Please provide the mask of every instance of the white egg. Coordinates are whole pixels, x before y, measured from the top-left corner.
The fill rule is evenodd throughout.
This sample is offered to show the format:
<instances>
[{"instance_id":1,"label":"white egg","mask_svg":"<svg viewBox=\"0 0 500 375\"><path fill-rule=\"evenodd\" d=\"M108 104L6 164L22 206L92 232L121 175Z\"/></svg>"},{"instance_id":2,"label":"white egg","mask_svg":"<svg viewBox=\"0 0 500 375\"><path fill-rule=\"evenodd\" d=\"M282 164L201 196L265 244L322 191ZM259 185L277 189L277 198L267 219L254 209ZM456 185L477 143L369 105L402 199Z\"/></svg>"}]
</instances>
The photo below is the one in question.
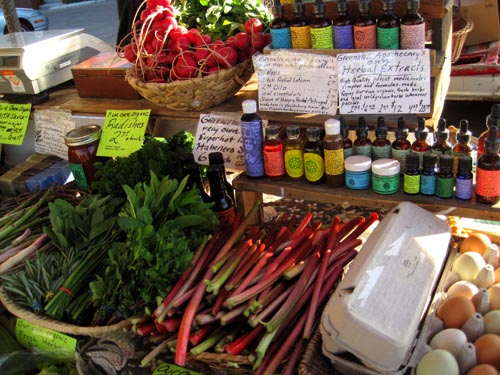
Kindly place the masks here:
<instances>
[{"instance_id":1,"label":"white egg","mask_svg":"<svg viewBox=\"0 0 500 375\"><path fill-rule=\"evenodd\" d=\"M441 349L435 349L437 350L432 350L424 354L418 363L416 369L416 375L459 375L459 367L457 361L453 355L449 352L445 350Z\"/></svg>"},{"instance_id":2,"label":"white egg","mask_svg":"<svg viewBox=\"0 0 500 375\"><path fill-rule=\"evenodd\" d=\"M467 280L472 282L476 276L479 271L485 266L486 262L480 253L472 252L467 252L461 254L457 257L453 263L452 267L452 271L457 273L461 280Z\"/></svg>"},{"instance_id":3,"label":"white egg","mask_svg":"<svg viewBox=\"0 0 500 375\"><path fill-rule=\"evenodd\" d=\"M467 341L466 334L462 330L455 328L448 328L439 332L433 336L429 344L432 349L442 349L447 351L456 356L458 352L461 348Z\"/></svg>"}]
</instances>

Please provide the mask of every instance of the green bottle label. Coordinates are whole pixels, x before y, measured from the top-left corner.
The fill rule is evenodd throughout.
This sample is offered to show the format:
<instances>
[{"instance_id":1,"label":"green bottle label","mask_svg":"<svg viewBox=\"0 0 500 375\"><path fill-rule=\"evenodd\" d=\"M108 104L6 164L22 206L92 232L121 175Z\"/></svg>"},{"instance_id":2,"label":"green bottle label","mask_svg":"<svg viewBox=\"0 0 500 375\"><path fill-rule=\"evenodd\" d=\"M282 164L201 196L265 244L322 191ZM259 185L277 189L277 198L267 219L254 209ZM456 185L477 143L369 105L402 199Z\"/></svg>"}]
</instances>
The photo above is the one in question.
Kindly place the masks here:
<instances>
[{"instance_id":1,"label":"green bottle label","mask_svg":"<svg viewBox=\"0 0 500 375\"><path fill-rule=\"evenodd\" d=\"M404 192L408 194L418 194L420 191L420 175L409 175L405 174L404 176L403 187Z\"/></svg>"},{"instance_id":2,"label":"green bottle label","mask_svg":"<svg viewBox=\"0 0 500 375\"><path fill-rule=\"evenodd\" d=\"M286 172L289 177L295 178L299 178L304 175L304 171L303 154L301 150L290 150L285 152L285 162Z\"/></svg>"},{"instance_id":3,"label":"green bottle label","mask_svg":"<svg viewBox=\"0 0 500 375\"><path fill-rule=\"evenodd\" d=\"M436 194L438 197L445 198L450 198L453 196L454 178L442 178L438 176L437 178L436 185Z\"/></svg>"},{"instance_id":4,"label":"green bottle label","mask_svg":"<svg viewBox=\"0 0 500 375\"><path fill-rule=\"evenodd\" d=\"M320 28L310 28L311 36L311 43L312 49L334 49L333 34L333 30L332 26L327 26Z\"/></svg>"},{"instance_id":5,"label":"green bottle label","mask_svg":"<svg viewBox=\"0 0 500 375\"><path fill-rule=\"evenodd\" d=\"M88 191L89 187L86 175L82 164L80 164L70 163L70 168L72 172L75 181L79 189L83 191Z\"/></svg>"},{"instance_id":6,"label":"green bottle label","mask_svg":"<svg viewBox=\"0 0 500 375\"><path fill-rule=\"evenodd\" d=\"M399 28L383 28L377 27L377 47L380 49L399 49Z\"/></svg>"},{"instance_id":7,"label":"green bottle label","mask_svg":"<svg viewBox=\"0 0 500 375\"><path fill-rule=\"evenodd\" d=\"M323 158L319 155L315 153L304 153L304 166L305 176L308 181L312 182L316 182L320 180L323 176L324 172L324 163Z\"/></svg>"}]
</instances>

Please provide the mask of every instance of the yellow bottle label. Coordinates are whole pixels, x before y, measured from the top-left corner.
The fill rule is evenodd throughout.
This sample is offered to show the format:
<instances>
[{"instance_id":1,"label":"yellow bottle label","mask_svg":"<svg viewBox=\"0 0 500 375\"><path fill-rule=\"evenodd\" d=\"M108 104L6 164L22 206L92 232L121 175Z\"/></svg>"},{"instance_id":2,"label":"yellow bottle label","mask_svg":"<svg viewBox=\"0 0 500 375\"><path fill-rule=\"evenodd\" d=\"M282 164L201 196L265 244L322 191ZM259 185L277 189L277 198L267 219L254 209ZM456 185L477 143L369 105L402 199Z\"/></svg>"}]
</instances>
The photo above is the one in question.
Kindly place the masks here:
<instances>
[{"instance_id":1,"label":"yellow bottle label","mask_svg":"<svg viewBox=\"0 0 500 375\"><path fill-rule=\"evenodd\" d=\"M300 26L296 27L290 27L292 46L292 48L297 49L311 49L311 39L310 26Z\"/></svg>"},{"instance_id":2,"label":"yellow bottle label","mask_svg":"<svg viewBox=\"0 0 500 375\"><path fill-rule=\"evenodd\" d=\"M304 153L304 166L305 176L308 181L314 182L318 181L323 177L324 171L324 163L323 158L319 155L315 153Z\"/></svg>"},{"instance_id":3,"label":"yellow bottle label","mask_svg":"<svg viewBox=\"0 0 500 375\"><path fill-rule=\"evenodd\" d=\"M325 173L328 175L339 175L344 173L344 150L342 149L332 150L324 149L324 155Z\"/></svg>"},{"instance_id":4,"label":"yellow bottle label","mask_svg":"<svg viewBox=\"0 0 500 375\"><path fill-rule=\"evenodd\" d=\"M301 178L304 174L304 168L303 155L301 150L290 150L285 152L285 162L286 172L289 177L296 178Z\"/></svg>"}]
</instances>

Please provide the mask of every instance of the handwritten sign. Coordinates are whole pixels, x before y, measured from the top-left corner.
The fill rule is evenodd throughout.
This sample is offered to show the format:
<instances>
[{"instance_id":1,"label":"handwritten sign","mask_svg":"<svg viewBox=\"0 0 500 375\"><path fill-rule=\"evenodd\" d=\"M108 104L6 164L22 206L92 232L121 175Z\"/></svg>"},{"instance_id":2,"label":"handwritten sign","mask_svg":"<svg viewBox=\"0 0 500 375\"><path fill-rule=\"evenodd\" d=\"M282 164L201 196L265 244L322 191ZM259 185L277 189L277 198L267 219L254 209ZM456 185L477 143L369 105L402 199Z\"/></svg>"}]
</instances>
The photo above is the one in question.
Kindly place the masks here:
<instances>
[{"instance_id":1,"label":"handwritten sign","mask_svg":"<svg viewBox=\"0 0 500 375\"><path fill-rule=\"evenodd\" d=\"M31 104L18 104L0 103L0 144L22 145L31 113Z\"/></svg>"},{"instance_id":2,"label":"handwritten sign","mask_svg":"<svg viewBox=\"0 0 500 375\"><path fill-rule=\"evenodd\" d=\"M307 113L335 115L337 111L338 93L336 60L333 56L317 54L310 54L294 52L283 50L278 50L268 54L259 54L252 57L258 81L258 91L259 109L267 111Z\"/></svg>"},{"instance_id":3,"label":"handwritten sign","mask_svg":"<svg viewBox=\"0 0 500 375\"><path fill-rule=\"evenodd\" d=\"M35 152L50 155L54 155L66 160L68 159L68 149L65 143L64 137L66 133L75 127L75 122L70 111L58 110L37 110L34 112L35 130Z\"/></svg>"},{"instance_id":4,"label":"handwritten sign","mask_svg":"<svg viewBox=\"0 0 500 375\"><path fill-rule=\"evenodd\" d=\"M404 114L429 113L431 109L430 80L430 56L428 48L420 50L412 50L370 51L358 53L344 54L337 55L337 66L339 78L339 102L340 114L386 114L391 113Z\"/></svg>"},{"instance_id":5,"label":"handwritten sign","mask_svg":"<svg viewBox=\"0 0 500 375\"><path fill-rule=\"evenodd\" d=\"M65 357L72 357L75 352L77 344L77 339L58 332L35 325L25 320L18 318L16 321L15 331L18 342L29 349L36 349L48 352Z\"/></svg>"},{"instance_id":6,"label":"handwritten sign","mask_svg":"<svg viewBox=\"0 0 500 375\"><path fill-rule=\"evenodd\" d=\"M155 370L152 375L202 375L201 373L171 364L167 363L161 363Z\"/></svg>"},{"instance_id":7,"label":"handwritten sign","mask_svg":"<svg viewBox=\"0 0 500 375\"><path fill-rule=\"evenodd\" d=\"M148 123L151 110L109 110L107 111L97 152L97 156L120 157L126 157L141 148L144 140L144 136Z\"/></svg>"}]
</instances>

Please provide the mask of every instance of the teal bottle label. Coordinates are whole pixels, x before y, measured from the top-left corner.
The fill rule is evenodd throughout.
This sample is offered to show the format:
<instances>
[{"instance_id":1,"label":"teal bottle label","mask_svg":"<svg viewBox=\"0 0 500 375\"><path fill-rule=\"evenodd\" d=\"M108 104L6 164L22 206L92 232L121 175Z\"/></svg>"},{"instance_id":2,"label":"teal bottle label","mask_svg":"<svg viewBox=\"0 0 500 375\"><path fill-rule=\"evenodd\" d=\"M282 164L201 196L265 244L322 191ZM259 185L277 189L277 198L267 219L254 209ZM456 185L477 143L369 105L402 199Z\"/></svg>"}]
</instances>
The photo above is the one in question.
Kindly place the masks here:
<instances>
[{"instance_id":1,"label":"teal bottle label","mask_svg":"<svg viewBox=\"0 0 500 375\"><path fill-rule=\"evenodd\" d=\"M380 146L373 146L372 144L372 158L373 160L384 159L390 159L391 157L391 147L390 145Z\"/></svg>"},{"instance_id":2,"label":"teal bottle label","mask_svg":"<svg viewBox=\"0 0 500 375\"><path fill-rule=\"evenodd\" d=\"M344 26L333 26L334 44L336 49L354 49L353 29L352 25L346 25Z\"/></svg>"},{"instance_id":3,"label":"teal bottle label","mask_svg":"<svg viewBox=\"0 0 500 375\"><path fill-rule=\"evenodd\" d=\"M367 189L370 185L370 171L351 171L345 170L345 183L347 188L358 190L359 189Z\"/></svg>"},{"instance_id":4,"label":"teal bottle label","mask_svg":"<svg viewBox=\"0 0 500 375\"><path fill-rule=\"evenodd\" d=\"M272 48L275 49L288 49L292 48L290 28L284 28L282 29L270 29L271 38L272 44Z\"/></svg>"},{"instance_id":5,"label":"teal bottle label","mask_svg":"<svg viewBox=\"0 0 500 375\"><path fill-rule=\"evenodd\" d=\"M405 170L406 170L406 155L411 152L411 149L402 150L394 149L394 147L391 151L392 153L392 157L400 163L400 169L402 175Z\"/></svg>"},{"instance_id":6,"label":"teal bottle label","mask_svg":"<svg viewBox=\"0 0 500 375\"><path fill-rule=\"evenodd\" d=\"M436 176L434 175L422 175L421 178L421 183L420 192L425 195L435 195L436 191Z\"/></svg>"},{"instance_id":7,"label":"teal bottle label","mask_svg":"<svg viewBox=\"0 0 500 375\"><path fill-rule=\"evenodd\" d=\"M366 156L371 158L372 156L372 148L371 144L367 145L359 146L354 145L354 155L361 155Z\"/></svg>"},{"instance_id":8,"label":"teal bottle label","mask_svg":"<svg viewBox=\"0 0 500 375\"><path fill-rule=\"evenodd\" d=\"M350 148L346 148L342 149L344 150L344 159L348 157L353 155L353 149L352 147Z\"/></svg>"},{"instance_id":9,"label":"teal bottle label","mask_svg":"<svg viewBox=\"0 0 500 375\"><path fill-rule=\"evenodd\" d=\"M399 173L395 175L387 176L378 175L372 172L372 188L375 193L382 194L392 194L396 193L399 189Z\"/></svg>"},{"instance_id":10,"label":"teal bottle label","mask_svg":"<svg viewBox=\"0 0 500 375\"><path fill-rule=\"evenodd\" d=\"M399 28L383 28L377 27L377 47L380 49L399 49Z\"/></svg>"}]
</instances>

